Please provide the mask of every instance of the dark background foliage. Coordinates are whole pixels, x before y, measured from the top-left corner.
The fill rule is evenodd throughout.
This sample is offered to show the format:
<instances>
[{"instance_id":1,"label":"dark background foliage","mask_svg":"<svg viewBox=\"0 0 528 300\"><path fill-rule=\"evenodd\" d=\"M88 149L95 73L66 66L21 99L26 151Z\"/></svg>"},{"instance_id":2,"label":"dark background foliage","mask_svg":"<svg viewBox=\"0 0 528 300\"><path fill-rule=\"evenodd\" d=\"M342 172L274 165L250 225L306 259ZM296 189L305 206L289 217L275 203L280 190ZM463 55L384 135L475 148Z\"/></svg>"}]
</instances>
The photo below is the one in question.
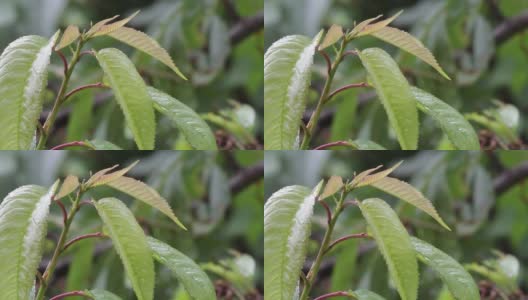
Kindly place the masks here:
<instances>
[{"instance_id":1,"label":"dark background foliage","mask_svg":"<svg viewBox=\"0 0 528 300\"><path fill-rule=\"evenodd\" d=\"M261 128L263 93L263 36L261 32L263 25L263 1L227 0L111 0L1 0L0 5L0 48L4 49L11 41L23 35L36 34L49 37L59 28L63 29L69 24L75 24L86 29L90 24L116 15L127 16L140 9L141 13L128 25L152 35L167 50L177 65L190 80L185 82L157 61L109 38L98 39L88 45L93 48L118 47L131 56L139 71L147 83L165 91L202 114L212 113L225 116L227 120L243 125L252 137L240 137L240 133L232 130L224 124L209 123L217 132L219 145L223 148L259 148L261 143ZM130 134L125 127L123 117L110 92L90 91L80 94L59 117L51 146L66 141L94 138L108 140L126 149L135 149ZM156 149L179 149L188 147L171 122L162 116L158 116L158 135L156 139ZM103 76L94 58L86 57L75 71L70 87L96 82ZM46 102L50 107L60 84L62 66L58 57L54 55L48 95ZM47 114L46 110L41 117L43 122Z\"/></svg>"},{"instance_id":2,"label":"dark background foliage","mask_svg":"<svg viewBox=\"0 0 528 300\"><path fill-rule=\"evenodd\" d=\"M361 200L376 196L389 202L411 234L431 243L464 264L481 263L495 258L494 249L513 256L520 261L520 271L517 281L526 294L528 287L528 188L528 153L520 151L500 151L494 154L464 151L318 151L275 152L270 151L265 153L265 198L284 186L297 184L313 187L322 179L336 174L348 180L359 172L381 165L389 167L403 159L403 163L392 176L408 182L429 198L453 231L449 233L428 216L413 207L371 188L362 188L349 197ZM386 266L374 243L367 240L350 240L345 242L324 260L312 296L325 294L332 291L364 288L372 290L389 299L400 299L388 280ZM356 206L346 209L336 227L334 239L349 234L365 232L365 222ZM312 226L312 236L305 271L310 267L326 228L326 215L321 206L317 204ZM440 278L430 269L422 266L419 293L419 299L446 299L438 297L442 286ZM471 273L483 291L482 299L503 299L488 296L496 287L494 282L475 273ZM508 299L524 299L517 296Z\"/></svg>"},{"instance_id":3,"label":"dark background foliage","mask_svg":"<svg viewBox=\"0 0 528 300\"><path fill-rule=\"evenodd\" d=\"M370 37L363 38L353 42L351 48L381 47L393 55L411 84L430 92L465 114L486 115L488 119L480 123L471 121L481 138L481 144L487 149L524 147L528 139L528 124L524 117L528 111L528 79L526 69L528 62L527 40L528 14L528 0L422 0L372 1L308 0L268 0L265 5L265 44L266 50L276 40L286 35L301 34L313 37L322 28L327 28L332 24L338 24L349 29L357 22L383 14L386 18L403 9L403 14L394 22L394 26L409 32L419 39L430 49L453 80L448 82L427 65L389 45ZM330 141L362 138L373 140L390 149L398 148L394 135L388 128L387 117L375 95L367 90L355 89L341 95L332 107L323 112L315 145ZM422 117L419 147L425 149L446 148L444 138L440 130L431 119ZM349 83L364 81L365 76L358 58L350 57L339 69L335 80L334 89ZM324 83L325 67L324 62L319 54L316 58L316 71L312 81L314 90L309 98L307 119L316 102ZM491 121L498 121L498 125Z\"/></svg>"},{"instance_id":4,"label":"dark background foliage","mask_svg":"<svg viewBox=\"0 0 528 300\"><path fill-rule=\"evenodd\" d=\"M169 151L151 152L122 151L118 152L78 152L74 151L0 152L0 200L8 193L21 185L34 184L49 186L58 178L64 179L69 173L87 179L90 173L118 164L126 166L138 159L139 163L128 175L146 182L168 200L175 213L189 230L184 231L157 211L120 193L101 187L88 195L86 199L113 196L125 201L147 233L169 244L187 255L206 268L209 276L215 283L220 296L236 293L245 294L248 299L256 298L262 285L263 243L263 153L258 151L218 152L192 151L176 152ZM60 258L55 277L48 295L57 294L69 290L100 288L112 291L124 299L135 299L130 285L126 281L122 265L109 240L89 239L80 242ZM157 270L155 299L187 299L173 274L166 268L158 266ZM83 206L73 221L70 238L83 234L100 231L102 224L94 208L90 206ZM62 218L58 205L52 205L44 258L40 268L44 270L62 227ZM211 269L220 270L216 274Z\"/></svg>"}]
</instances>

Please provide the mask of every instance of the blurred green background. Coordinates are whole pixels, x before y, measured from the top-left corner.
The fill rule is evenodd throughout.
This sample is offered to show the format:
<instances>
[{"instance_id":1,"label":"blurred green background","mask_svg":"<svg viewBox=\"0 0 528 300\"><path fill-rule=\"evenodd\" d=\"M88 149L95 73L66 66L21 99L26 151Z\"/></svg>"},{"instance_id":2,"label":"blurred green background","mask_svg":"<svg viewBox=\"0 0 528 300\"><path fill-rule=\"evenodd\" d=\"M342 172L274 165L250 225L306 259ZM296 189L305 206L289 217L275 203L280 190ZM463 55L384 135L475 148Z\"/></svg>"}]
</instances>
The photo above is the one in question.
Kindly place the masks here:
<instances>
[{"instance_id":1,"label":"blurred green background","mask_svg":"<svg viewBox=\"0 0 528 300\"><path fill-rule=\"evenodd\" d=\"M177 65L190 80L185 82L162 64L153 59L107 37L93 40L87 46L97 50L106 47L117 47L131 56L138 70L148 84L165 91L202 114L213 114L223 116L221 122L209 123L217 133L221 148L259 148L261 143L261 127L263 95L263 45L262 22L263 0L252 1L240 0L30 0L0 0L0 49L4 49L8 44L20 36L34 34L50 37L59 28L63 29L69 24L76 24L82 29L88 29L90 24L116 15L125 17L141 9L140 14L130 22L129 26L145 32L156 39L169 53ZM123 115L109 93L101 90L91 90L79 94L69 107L59 117L51 145L69 141L93 138L110 141L124 149L135 149L129 130L124 125ZM189 147L177 131L172 122L163 116L159 116L155 149L183 149ZM94 57L83 59L73 75L71 87L97 82L103 75ZM62 64L57 55L53 55L50 77L46 102L49 109L61 82ZM239 125L249 132L249 137L240 134L240 128L225 125L229 121ZM248 26L251 20L258 26L242 35L240 29ZM68 49L64 49L64 53L69 54Z\"/></svg>"},{"instance_id":2,"label":"blurred green background","mask_svg":"<svg viewBox=\"0 0 528 300\"><path fill-rule=\"evenodd\" d=\"M472 124L479 133L483 147L487 149L505 148L518 149L528 145L528 122L525 117L528 112L528 71L528 30L521 30L511 35L501 34L501 28L513 18L522 15L520 24L528 25L528 0L393 0L389 1L345 0L265 0L265 49L275 41L287 35L300 34L313 37L322 29L334 24L342 25L346 29L353 29L354 23L383 14L388 17L403 9L403 14L393 22L392 26L408 31L420 40L430 49L452 80L448 82L426 64L392 46L371 37L361 38L353 41L349 49L375 47L383 48L395 58L410 83L432 93L464 114L471 114ZM394 134L389 128L386 114L374 93L364 89L352 89L340 96L333 105L323 112L315 144L338 140L367 139L377 142L389 149L399 149ZM425 149L446 148L445 137L432 119L422 116L419 147ZM334 89L346 84L364 81L366 75L358 59L352 56L339 67L334 82ZM312 83L313 90L308 100L308 112L312 112L324 84L326 67L321 55L316 55L316 65ZM332 49L327 49L327 53L333 54Z\"/></svg>"},{"instance_id":3,"label":"blurred green background","mask_svg":"<svg viewBox=\"0 0 528 300\"><path fill-rule=\"evenodd\" d=\"M11 152L1 151L0 156L0 199L19 186L30 184L49 186L58 178L63 179L68 173L87 180L90 173L118 164L124 167L139 159L139 164L130 171L128 176L144 181L166 198L177 216L190 231L185 232L156 210L125 195L106 188L99 188L86 195L86 199L113 196L125 201L147 233L173 246L202 265L218 289L220 299L251 299L258 299L262 285L263 241L263 153L258 151L215 152L197 151L161 151L157 152L115 151L80 152L72 151L55 151ZM109 240L89 239L79 243L61 257L48 295L54 295L73 290L97 288L110 290L125 299L135 299L130 283L125 279L123 267ZM182 288L169 270L158 265L157 270L155 299L167 299L182 300L186 299ZM83 206L72 223L70 238L83 234L100 231L102 224L93 206ZM41 268L45 268L62 227L62 218L58 205L52 205L44 258ZM229 293L234 294L234 298L221 298Z\"/></svg>"},{"instance_id":4,"label":"blurred green background","mask_svg":"<svg viewBox=\"0 0 528 300\"><path fill-rule=\"evenodd\" d=\"M383 164L387 168L403 160L403 164L391 176L408 182L418 189L430 200L453 231L449 233L427 215L411 206L388 195L369 187L358 189L349 197L361 200L377 196L389 202L411 234L429 242L464 264L494 265L506 265L504 274L493 279L471 272L484 291L489 284L495 290L516 289L521 287L526 295L528 288L528 151L500 151L492 153L461 151L269 151L265 153L265 199L284 186L300 184L312 188L322 179L326 179L333 175L342 176L344 180L351 180L355 174ZM400 299L389 280L386 265L374 243L366 240L349 240L324 259L312 296L321 295L333 291L363 288L369 289L389 299ZM356 206L345 210L338 221L333 240L348 234L365 232L365 222ZM316 255L326 227L326 215L321 205L316 205L305 271L307 271ZM439 296L442 285L440 278L429 268L421 267L419 299L447 299ZM497 259L495 249L510 256ZM507 299L503 298L486 297L484 293L481 299ZM511 299L525 299L511 294Z\"/></svg>"}]
</instances>

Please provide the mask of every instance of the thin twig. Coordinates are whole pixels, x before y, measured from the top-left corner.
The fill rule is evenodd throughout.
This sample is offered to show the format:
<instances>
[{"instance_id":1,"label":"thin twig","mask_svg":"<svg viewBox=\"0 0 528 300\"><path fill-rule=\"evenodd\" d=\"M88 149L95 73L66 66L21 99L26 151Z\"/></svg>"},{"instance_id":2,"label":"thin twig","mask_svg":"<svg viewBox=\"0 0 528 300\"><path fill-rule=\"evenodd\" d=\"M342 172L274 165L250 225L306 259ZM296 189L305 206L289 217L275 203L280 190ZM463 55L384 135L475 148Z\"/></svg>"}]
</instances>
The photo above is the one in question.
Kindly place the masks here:
<instances>
[{"instance_id":1,"label":"thin twig","mask_svg":"<svg viewBox=\"0 0 528 300\"><path fill-rule=\"evenodd\" d=\"M78 296L82 296L91 299L93 299L94 298L82 291L70 291L72 292L67 292L50 298L50 300L57 300L62 299L67 297Z\"/></svg>"},{"instance_id":2,"label":"thin twig","mask_svg":"<svg viewBox=\"0 0 528 300\"><path fill-rule=\"evenodd\" d=\"M362 83L357 83L349 84L339 88L332 92L331 92L326 101L327 104L335 95L336 95L341 92L349 89L356 88L370 87L370 85L369 84L365 82L360 82Z\"/></svg>"},{"instance_id":3,"label":"thin twig","mask_svg":"<svg viewBox=\"0 0 528 300\"><path fill-rule=\"evenodd\" d=\"M62 249L61 252L63 252L67 250L72 244L81 240L91 238L102 238L107 237L106 235L101 232L95 232L97 233L92 233L79 236L67 242L66 243Z\"/></svg>"},{"instance_id":4,"label":"thin twig","mask_svg":"<svg viewBox=\"0 0 528 300\"><path fill-rule=\"evenodd\" d=\"M353 147L353 146L350 142L344 141L335 141L337 142L333 142L321 145L313 149L314 150L324 150L328 148L339 146Z\"/></svg>"},{"instance_id":5,"label":"thin twig","mask_svg":"<svg viewBox=\"0 0 528 300\"><path fill-rule=\"evenodd\" d=\"M520 14L511 18L507 19L502 23L495 28L494 33L494 38L497 45L499 45L506 41L513 36L518 33L523 31L528 28L528 10L525 10Z\"/></svg>"},{"instance_id":6,"label":"thin twig","mask_svg":"<svg viewBox=\"0 0 528 300\"><path fill-rule=\"evenodd\" d=\"M494 188L496 194L501 194L506 191L511 187L524 180L528 178L528 162L524 162L513 168L505 171L498 176L494 181Z\"/></svg>"},{"instance_id":7,"label":"thin twig","mask_svg":"<svg viewBox=\"0 0 528 300\"><path fill-rule=\"evenodd\" d=\"M322 300L334 297L344 296L353 298L353 297L349 292L341 291L336 291L338 292L334 292L320 296L314 299L315 300Z\"/></svg>"},{"instance_id":8,"label":"thin twig","mask_svg":"<svg viewBox=\"0 0 528 300\"><path fill-rule=\"evenodd\" d=\"M65 95L63 99L63 103L65 103L69 97L70 97L74 94L80 91L91 88L109 88L109 87L101 82L97 82L99 83L90 84L78 87L69 92Z\"/></svg>"},{"instance_id":9,"label":"thin twig","mask_svg":"<svg viewBox=\"0 0 528 300\"><path fill-rule=\"evenodd\" d=\"M79 146L80 146L92 149L95 150L91 146L82 141L72 141L74 142L70 142L58 145L50 149L53 150L60 150L68 147Z\"/></svg>"},{"instance_id":10,"label":"thin twig","mask_svg":"<svg viewBox=\"0 0 528 300\"><path fill-rule=\"evenodd\" d=\"M322 205L326 211L327 217L327 222L329 225L332 219L332 214L330 209L327 203L322 200L319 200L318 203Z\"/></svg>"},{"instance_id":11,"label":"thin twig","mask_svg":"<svg viewBox=\"0 0 528 300\"><path fill-rule=\"evenodd\" d=\"M63 63L64 71L64 72L65 77L68 72L68 63L66 58L63 53L59 50L55 50L55 51L59 56L61 59Z\"/></svg>"},{"instance_id":12,"label":"thin twig","mask_svg":"<svg viewBox=\"0 0 528 300\"><path fill-rule=\"evenodd\" d=\"M331 60L327 53L323 50L319 50L319 52L323 57L325 60L327 67L327 74L329 77L332 69L332 65Z\"/></svg>"},{"instance_id":13,"label":"thin twig","mask_svg":"<svg viewBox=\"0 0 528 300\"><path fill-rule=\"evenodd\" d=\"M63 217L63 224L66 224L68 216L66 209L64 205L59 199L55 199L54 202L60 207Z\"/></svg>"},{"instance_id":14,"label":"thin twig","mask_svg":"<svg viewBox=\"0 0 528 300\"><path fill-rule=\"evenodd\" d=\"M247 37L256 32L261 31L264 27L264 12L262 11L253 16L242 19L231 29L229 33L231 44L233 45L237 44L243 40Z\"/></svg>"},{"instance_id":15,"label":"thin twig","mask_svg":"<svg viewBox=\"0 0 528 300\"><path fill-rule=\"evenodd\" d=\"M349 51L345 51L343 55L343 57L352 56L358 56L358 52L354 50L347 50Z\"/></svg>"},{"instance_id":16,"label":"thin twig","mask_svg":"<svg viewBox=\"0 0 528 300\"><path fill-rule=\"evenodd\" d=\"M82 56L88 55L95 56L95 52L91 50L87 50L80 52L79 58L80 57L84 57Z\"/></svg>"},{"instance_id":17,"label":"thin twig","mask_svg":"<svg viewBox=\"0 0 528 300\"><path fill-rule=\"evenodd\" d=\"M350 239L364 238L368 238L370 236L366 233L360 233L356 234L353 234L347 235L337 239L330 244L325 251L325 253L327 253L339 243Z\"/></svg>"}]
</instances>

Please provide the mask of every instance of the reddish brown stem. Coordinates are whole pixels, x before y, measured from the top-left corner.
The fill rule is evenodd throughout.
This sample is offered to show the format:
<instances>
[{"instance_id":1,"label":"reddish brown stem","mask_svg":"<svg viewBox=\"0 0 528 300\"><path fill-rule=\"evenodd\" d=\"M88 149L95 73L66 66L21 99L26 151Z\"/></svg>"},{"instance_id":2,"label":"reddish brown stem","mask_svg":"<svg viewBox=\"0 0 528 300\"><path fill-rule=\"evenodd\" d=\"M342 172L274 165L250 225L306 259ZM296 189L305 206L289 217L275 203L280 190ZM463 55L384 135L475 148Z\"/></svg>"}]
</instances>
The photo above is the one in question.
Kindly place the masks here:
<instances>
[{"instance_id":1,"label":"reddish brown stem","mask_svg":"<svg viewBox=\"0 0 528 300\"><path fill-rule=\"evenodd\" d=\"M352 56L358 56L358 52L354 50L347 50L349 51L345 51L343 55L343 57L354 55Z\"/></svg>"},{"instance_id":2,"label":"reddish brown stem","mask_svg":"<svg viewBox=\"0 0 528 300\"><path fill-rule=\"evenodd\" d=\"M81 240L91 238L96 238L105 237L107 236L100 232L96 232L96 233L87 234L76 237L66 243L62 249L61 253L62 252L66 251L68 247L69 247L76 242L80 241Z\"/></svg>"},{"instance_id":3,"label":"reddish brown stem","mask_svg":"<svg viewBox=\"0 0 528 300\"><path fill-rule=\"evenodd\" d=\"M337 142L333 142L321 145L313 149L316 150L324 150L328 148L339 146L343 146L352 147L354 146L349 142L345 141L335 141Z\"/></svg>"},{"instance_id":4,"label":"reddish brown stem","mask_svg":"<svg viewBox=\"0 0 528 300\"><path fill-rule=\"evenodd\" d=\"M61 59L63 63L64 69L64 74L66 77L67 71L68 73L68 68L69 68L67 60L63 53L59 50L55 50L55 51L59 56Z\"/></svg>"},{"instance_id":5,"label":"reddish brown stem","mask_svg":"<svg viewBox=\"0 0 528 300\"><path fill-rule=\"evenodd\" d=\"M54 296L55 297L50 298L50 300L57 300L62 299L67 297L76 296L82 296L90 299L94 299L91 296L82 291L70 291L72 292L68 292Z\"/></svg>"},{"instance_id":6,"label":"reddish brown stem","mask_svg":"<svg viewBox=\"0 0 528 300\"><path fill-rule=\"evenodd\" d=\"M80 206L85 205L93 205L93 203L89 200L82 200L79 204Z\"/></svg>"},{"instance_id":7,"label":"reddish brown stem","mask_svg":"<svg viewBox=\"0 0 528 300\"><path fill-rule=\"evenodd\" d=\"M358 206L358 204L359 204L357 200L348 200L343 203L343 204L345 207L350 206Z\"/></svg>"},{"instance_id":8,"label":"reddish brown stem","mask_svg":"<svg viewBox=\"0 0 528 300\"><path fill-rule=\"evenodd\" d=\"M74 94L85 89L94 88L109 88L101 82L97 82L99 83L85 85L83 86L78 87L66 94L63 99L63 103L65 103L69 97L70 97Z\"/></svg>"},{"instance_id":9,"label":"reddish brown stem","mask_svg":"<svg viewBox=\"0 0 528 300\"><path fill-rule=\"evenodd\" d=\"M322 200L319 200L318 203L320 203L324 208L326 212L327 216L327 221L329 225L332 219L332 214L330 209L327 203Z\"/></svg>"},{"instance_id":10,"label":"reddish brown stem","mask_svg":"<svg viewBox=\"0 0 528 300\"><path fill-rule=\"evenodd\" d=\"M87 55L90 55L95 56L95 55L94 51L90 50L87 50L80 52L79 58L80 57Z\"/></svg>"},{"instance_id":11,"label":"reddish brown stem","mask_svg":"<svg viewBox=\"0 0 528 300\"><path fill-rule=\"evenodd\" d=\"M56 147L51 148L51 150L60 150L68 147L79 146L85 147L88 148L93 148L84 142L82 141L72 141L74 142L70 142L55 146Z\"/></svg>"},{"instance_id":12,"label":"reddish brown stem","mask_svg":"<svg viewBox=\"0 0 528 300\"><path fill-rule=\"evenodd\" d=\"M356 88L370 87L370 85L369 84L365 82L363 82L359 83L349 84L339 88L336 90L332 92L331 92L326 101L327 103L336 95L341 92L349 89Z\"/></svg>"},{"instance_id":13,"label":"reddish brown stem","mask_svg":"<svg viewBox=\"0 0 528 300\"><path fill-rule=\"evenodd\" d=\"M334 247L339 243L350 239L362 238L366 238L370 236L366 233L359 233L357 234L353 234L347 235L337 239L330 244L325 251L325 253L327 253Z\"/></svg>"},{"instance_id":14,"label":"reddish brown stem","mask_svg":"<svg viewBox=\"0 0 528 300\"><path fill-rule=\"evenodd\" d=\"M66 209L64 205L59 199L55 199L54 202L60 207L63 217L63 223L66 224L68 216Z\"/></svg>"},{"instance_id":15,"label":"reddish brown stem","mask_svg":"<svg viewBox=\"0 0 528 300\"><path fill-rule=\"evenodd\" d=\"M326 62L327 68L327 74L330 75L332 67L332 64L330 58L327 53L323 50L320 50L319 52L324 58Z\"/></svg>"},{"instance_id":16,"label":"reddish brown stem","mask_svg":"<svg viewBox=\"0 0 528 300\"><path fill-rule=\"evenodd\" d=\"M339 292L334 292L320 296L314 299L315 300L322 300L334 297L344 296L351 297L353 296L349 293L344 291L337 291Z\"/></svg>"}]
</instances>

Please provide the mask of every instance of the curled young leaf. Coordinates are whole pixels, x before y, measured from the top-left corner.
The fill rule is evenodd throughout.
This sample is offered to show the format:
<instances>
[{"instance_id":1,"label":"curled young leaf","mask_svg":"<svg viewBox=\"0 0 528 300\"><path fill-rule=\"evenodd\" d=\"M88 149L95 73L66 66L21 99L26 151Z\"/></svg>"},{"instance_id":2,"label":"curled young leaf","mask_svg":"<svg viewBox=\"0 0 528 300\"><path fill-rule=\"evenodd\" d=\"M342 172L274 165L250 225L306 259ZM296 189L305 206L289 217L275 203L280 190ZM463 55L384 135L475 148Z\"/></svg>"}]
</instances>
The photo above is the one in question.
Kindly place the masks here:
<instances>
[{"instance_id":1,"label":"curled young leaf","mask_svg":"<svg viewBox=\"0 0 528 300\"><path fill-rule=\"evenodd\" d=\"M66 29L59 43L58 44L54 49L59 50L68 46L80 37L80 33L78 27L74 25L69 25Z\"/></svg>"},{"instance_id":2,"label":"curled young leaf","mask_svg":"<svg viewBox=\"0 0 528 300\"><path fill-rule=\"evenodd\" d=\"M111 173L107 173L97 177L92 180L93 177L89 179L89 186L92 187L107 184L113 181L118 179L124 175L134 167L136 166L139 161L138 159L137 161L125 168Z\"/></svg>"},{"instance_id":3,"label":"curled young leaf","mask_svg":"<svg viewBox=\"0 0 528 300\"><path fill-rule=\"evenodd\" d=\"M311 219L316 198L320 192L322 181L312 191L304 186L288 186L274 193L267 201L264 208L264 274L265 278L264 289L265 300L288 300L293 299L306 253L306 248L311 230Z\"/></svg>"},{"instance_id":4,"label":"curled young leaf","mask_svg":"<svg viewBox=\"0 0 528 300\"><path fill-rule=\"evenodd\" d=\"M322 35L323 30L312 40L304 36L287 36L274 43L266 52L264 58L264 149L269 150L284 150L295 149L302 117L306 104L306 98L311 80L311 67L313 63L313 57Z\"/></svg>"},{"instance_id":5,"label":"curled young leaf","mask_svg":"<svg viewBox=\"0 0 528 300\"><path fill-rule=\"evenodd\" d=\"M104 24L101 26L95 31L94 31L92 36L95 37L109 34L121 28L125 25L139 13L139 11L136 11L136 12L127 18L124 19L110 24Z\"/></svg>"},{"instance_id":6,"label":"curled young leaf","mask_svg":"<svg viewBox=\"0 0 528 300\"><path fill-rule=\"evenodd\" d=\"M79 186L79 182L78 177L72 175L68 175L65 179L58 193L56 194L55 199L60 199L68 195L75 190Z\"/></svg>"},{"instance_id":7,"label":"curled young leaf","mask_svg":"<svg viewBox=\"0 0 528 300\"><path fill-rule=\"evenodd\" d=\"M326 184L324 189L320 197L320 199L324 199L335 194L337 192L344 186L343 181L341 177L339 176L331 176L327 183Z\"/></svg>"},{"instance_id":8,"label":"curled young leaf","mask_svg":"<svg viewBox=\"0 0 528 300\"><path fill-rule=\"evenodd\" d=\"M359 207L369 226L380 251L384 258L389 270L389 274L396 286L402 300L416 300L418 287L418 267L413 247L411 243L410 238L405 228L401 223L397 215L388 204L381 200L373 198L365 200L360 202Z\"/></svg>"},{"instance_id":9,"label":"curled young leaf","mask_svg":"<svg viewBox=\"0 0 528 300\"><path fill-rule=\"evenodd\" d=\"M340 25L333 24L330 28L326 34L324 39L321 43L321 45L317 48L320 50L324 50L324 49L333 45L343 37L343 29Z\"/></svg>"},{"instance_id":10,"label":"curled young leaf","mask_svg":"<svg viewBox=\"0 0 528 300\"><path fill-rule=\"evenodd\" d=\"M366 35L373 34L385 28L397 18L404 11L400 11L393 16L387 19L373 24L369 24L364 27L361 31L359 31L357 35L358 37Z\"/></svg>"},{"instance_id":11,"label":"curled young leaf","mask_svg":"<svg viewBox=\"0 0 528 300\"><path fill-rule=\"evenodd\" d=\"M372 174L367 174L366 176L362 177L358 176L362 174L360 174L353 180L351 185L356 187L367 186L365 185L370 185L388 176L389 175L402 164L403 161L401 161L396 164L390 168L380 172Z\"/></svg>"}]
</instances>

